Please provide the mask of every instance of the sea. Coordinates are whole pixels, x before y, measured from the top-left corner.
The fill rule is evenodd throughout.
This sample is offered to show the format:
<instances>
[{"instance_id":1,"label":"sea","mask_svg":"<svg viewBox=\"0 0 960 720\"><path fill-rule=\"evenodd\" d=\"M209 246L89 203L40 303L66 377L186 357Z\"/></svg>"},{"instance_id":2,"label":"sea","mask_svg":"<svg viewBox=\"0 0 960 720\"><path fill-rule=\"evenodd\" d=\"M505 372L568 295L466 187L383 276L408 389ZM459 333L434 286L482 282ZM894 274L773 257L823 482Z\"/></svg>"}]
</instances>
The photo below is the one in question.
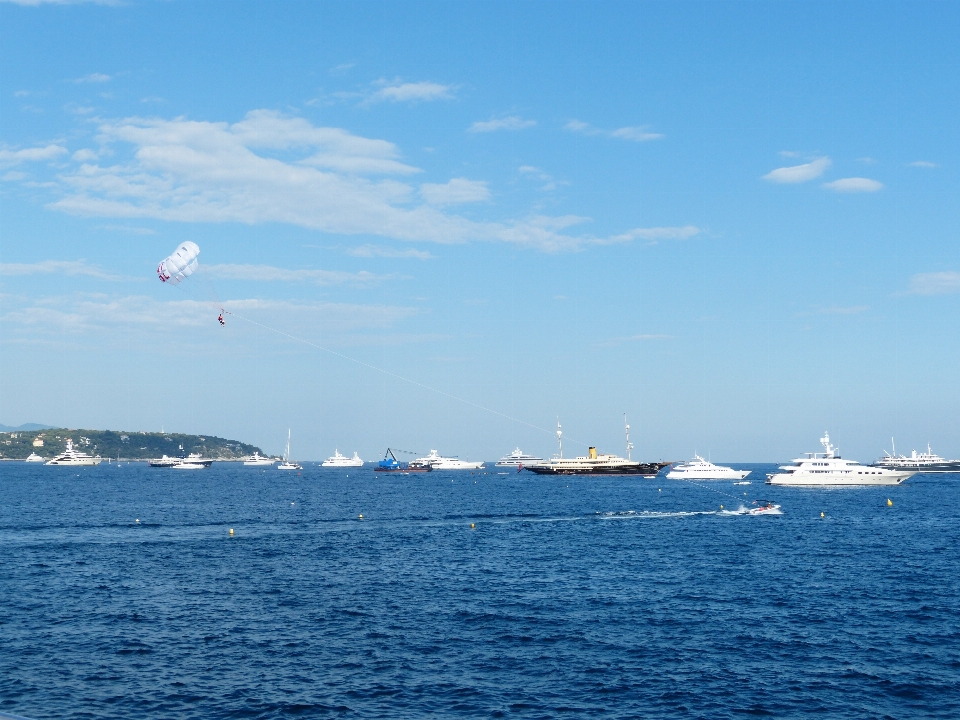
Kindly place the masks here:
<instances>
[{"instance_id":1,"label":"sea","mask_svg":"<svg viewBox=\"0 0 960 720\"><path fill-rule=\"evenodd\" d=\"M842 489L779 488L762 483L771 466L753 465L752 485L615 477L545 477L501 468L404 476L306 465L300 473L221 462L204 471L176 471L127 462L73 469L4 461L0 466L0 712L30 718L744 718L959 718L960 706L960 475L918 475L899 487ZM760 499L780 504L780 515L748 514Z\"/></svg>"}]
</instances>

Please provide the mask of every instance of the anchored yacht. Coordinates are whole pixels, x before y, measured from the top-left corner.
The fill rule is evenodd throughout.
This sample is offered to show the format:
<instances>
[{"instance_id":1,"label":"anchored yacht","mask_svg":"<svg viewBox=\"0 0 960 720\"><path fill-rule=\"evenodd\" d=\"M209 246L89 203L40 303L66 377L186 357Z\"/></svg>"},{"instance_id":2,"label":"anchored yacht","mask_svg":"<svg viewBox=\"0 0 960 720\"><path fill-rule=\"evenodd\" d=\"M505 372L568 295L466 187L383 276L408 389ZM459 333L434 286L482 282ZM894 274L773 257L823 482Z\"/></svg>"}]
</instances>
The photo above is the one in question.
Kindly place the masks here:
<instances>
[{"instance_id":1,"label":"anchored yacht","mask_svg":"<svg viewBox=\"0 0 960 720\"><path fill-rule=\"evenodd\" d=\"M595 447L589 447L588 455L571 458L564 458L562 452L562 429L558 421L557 437L559 446L559 453L550 460L523 466L523 470L528 470L537 474L558 475L628 475L648 477L655 477L661 469L670 464L665 462L643 463L630 459L630 452L633 446L629 439L629 425L625 424L628 458L624 458L611 454L598 453Z\"/></svg>"},{"instance_id":2,"label":"anchored yacht","mask_svg":"<svg viewBox=\"0 0 960 720\"><path fill-rule=\"evenodd\" d=\"M918 453L914 449L909 457L895 454L895 446L892 441L893 456L884 452L885 457L878 459L873 466L899 470L912 470L925 473L953 473L960 472L960 460L947 460L932 452L929 443L926 453Z\"/></svg>"},{"instance_id":3,"label":"anchored yacht","mask_svg":"<svg viewBox=\"0 0 960 720\"><path fill-rule=\"evenodd\" d=\"M30 452L32 453L25 459L25 462L35 463L40 462L45 462L45 459L34 452Z\"/></svg>"},{"instance_id":4,"label":"anchored yacht","mask_svg":"<svg viewBox=\"0 0 960 720\"><path fill-rule=\"evenodd\" d=\"M827 432L820 441L826 451L822 453L806 453L806 457L793 460L792 464L779 467L784 472L767 474L767 484L799 486L851 486L874 485L897 485L914 475L916 471L904 471L872 466L862 466L857 461L840 459L839 449L830 444L829 434Z\"/></svg>"},{"instance_id":5,"label":"anchored yacht","mask_svg":"<svg viewBox=\"0 0 960 720\"><path fill-rule=\"evenodd\" d=\"M339 453L336 449L334 456L329 457L322 463L322 467L362 467L365 462L361 459L360 459L357 452L354 452L353 457L349 458Z\"/></svg>"},{"instance_id":6,"label":"anchored yacht","mask_svg":"<svg viewBox=\"0 0 960 720\"><path fill-rule=\"evenodd\" d=\"M86 453L80 451L74 450L72 439L66 439L66 450L44 464L49 465L86 466L94 466L99 464L103 460L99 456L93 457Z\"/></svg>"},{"instance_id":7,"label":"anchored yacht","mask_svg":"<svg viewBox=\"0 0 960 720\"><path fill-rule=\"evenodd\" d=\"M530 464L543 462L543 459L535 456L525 454L517 447L513 452L508 455L503 456L500 460L497 461L496 466L501 467L510 467L525 466Z\"/></svg>"},{"instance_id":8,"label":"anchored yacht","mask_svg":"<svg viewBox=\"0 0 960 720\"><path fill-rule=\"evenodd\" d=\"M260 454L256 450L253 455L242 459L245 466L271 466L277 462L275 459L258 455Z\"/></svg>"},{"instance_id":9,"label":"anchored yacht","mask_svg":"<svg viewBox=\"0 0 960 720\"><path fill-rule=\"evenodd\" d=\"M198 465L202 468L207 468L211 466L213 461L212 459L203 459L200 453L192 453L185 457L182 444L179 446L180 454L176 457L170 457L164 454L161 458L149 460L148 467L173 468L179 468L182 464ZM196 469L191 467L186 468L187 469Z\"/></svg>"},{"instance_id":10,"label":"anchored yacht","mask_svg":"<svg viewBox=\"0 0 960 720\"><path fill-rule=\"evenodd\" d=\"M751 471L742 471L722 466L718 466L695 454L694 460L674 465L666 475L667 479L703 479L742 480L749 475Z\"/></svg>"},{"instance_id":11,"label":"anchored yacht","mask_svg":"<svg viewBox=\"0 0 960 720\"><path fill-rule=\"evenodd\" d=\"M302 470L302 466L299 464L290 460L290 430L288 427L288 438L282 462L277 467L278 470Z\"/></svg>"},{"instance_id":12,"label":"anchored yacht","mask_svg":"<svg viewBox=\"0 0 960 720\"><path fill-rule=\"evenodd\" d=\"M430 454L425 457L416 459L410 463L410 467L424 467L428 466L435 470L468 470L483 469L484 466L482 461L477 462L465 461L459 459L455 457L441 457L436 450L431 450Z\"/></svg>"}]
</instances>

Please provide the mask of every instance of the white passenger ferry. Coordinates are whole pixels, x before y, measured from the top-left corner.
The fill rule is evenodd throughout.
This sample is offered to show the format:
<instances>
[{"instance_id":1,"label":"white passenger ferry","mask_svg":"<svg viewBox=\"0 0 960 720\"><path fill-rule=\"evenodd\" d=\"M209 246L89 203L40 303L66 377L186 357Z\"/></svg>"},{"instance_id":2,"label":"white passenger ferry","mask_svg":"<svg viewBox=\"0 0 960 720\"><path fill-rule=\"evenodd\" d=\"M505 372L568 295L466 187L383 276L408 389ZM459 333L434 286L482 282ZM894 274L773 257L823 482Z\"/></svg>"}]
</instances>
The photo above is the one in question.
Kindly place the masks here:
<instances>
[{"instance_id":1,"label":"white passenger ferry","mask_svg":"<svg viewBox=\"0 0 960 720\"><path fill-rule=\"evenodd\" d=\"M878 467L860 465L857 461L841 459L838 449L830 443L829 434L827 432L820 441L826 451L822 453L806 453L806 457L795 459L792 464L779 467L784 472L767 474L767 484L795 486L834 486L897 485L914 475L917 471L904 471Z\"/></svg>"}]
</instances>

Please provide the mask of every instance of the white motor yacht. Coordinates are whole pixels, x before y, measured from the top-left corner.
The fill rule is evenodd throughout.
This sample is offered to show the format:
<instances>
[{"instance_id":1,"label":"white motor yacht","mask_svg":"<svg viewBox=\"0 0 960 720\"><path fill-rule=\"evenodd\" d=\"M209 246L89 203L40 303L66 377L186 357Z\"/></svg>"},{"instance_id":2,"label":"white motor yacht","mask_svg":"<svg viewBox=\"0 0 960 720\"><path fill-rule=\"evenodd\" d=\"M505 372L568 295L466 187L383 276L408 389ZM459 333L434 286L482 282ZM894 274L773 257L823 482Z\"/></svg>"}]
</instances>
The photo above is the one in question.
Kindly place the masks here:
<instances>
[{"instance_id":1,"label":"white motor yacht","mask_svg":"<svg viewBox=\"0 0 960 720\"><path fill-rule=\"evenodd\" d=\"M907 471L860 465L857 461L840 459L839 449L830 444L829 434L827 432L820 441L826 451L822 453L806 453L806 457L795 459L792 464L779 467L784 472L767 474L767 484L797 486L853 486L876 485L897 485L916 474L915 470Z\"/></svg>"},{"instance_id":2,"label":"white motor yacht","mask_svg":"<svg viewBox=\"0 0 960 720\"><path fill-rule=\"evenodd\" d=\"M30 452L32 453L25 459L25 462L36 463L41 462L45 462L45 459L34 452Z\"/></svg>"},{"instance_id":3,"label":"white motor yacht","mask_svg":"<svg viewBox=\"0 0 960 720\"><path fill-rule=\"evenodd\" d=\"M88 466L94 466L99 464L102 460L99 456L93 457L88 454L74 449L72 439L66 439L66 450L52 459L46 462L46 465Z\"/></svg>"},{"instance_id":4,"label":"white motor yacht","mask_svg":"<svg viewBox=\"0 0 960 720\"><path fill-rule=\"evenodd\" d=\"M176 464L169 466L170 468L180 470L200 470L208 468L208 464L186 460L182 460Z\"/></svg>"},{"instance_id":5,"label":"white motor yacht","mask_svg":"<svg viewBox=\"0 0 960 720\"><path fill-rule=\"evenodd\" d=\"M496 466L501 467L515 467L543 462L543 459L535 456L525 454L518 448L508 455L503 456L500 460L497 461Z\"/></svg>"},{"instance_id":6,"label":"white motor yacht","mask_svg":"<svg viewBox=\"0 0 960 720\"><path fill-rule=\"evenodd\" d=\"M277 467L278 470L303 470L301 465L290 460L290 430L288 427L288 438L282 462Z\"/></svg>"},{"instance_id":7,"label":"white motor yacht","mask_svg":"<svg viewBox=\"0 0 960 720\"><path fill-rule=\"evenodd\" d=\"M349 458L339 453L339 451L335 449L335 454L324 461L321 465L323 467L363 467L364 461L360 459L357 452L354 452L353 457Z\"/></svg>"},{"instance_id":8,"label":"white motor yacht","mask_svg":"<svg viewBox=\"0 0 960 720\"><path fill-rule=\"evenodd\" d=\"M693 460L673 466L665 476L669 479L702 479L741 480L748 476L751 471L735 470L729 467L718 466L695 454Z\"/></svg>"},{"instance_id":9,"label":"white motor yacht","mask_svg":"<svg viewBox=\"0 0 960 720\"><path fill-rule=\"evenodd\" d=\"M253 455L243 459L243 464L246 466L273 466L277 461L272 458L262 456L261 457L257 451Z\"/></svg>"},{"instance_id":10,"label":"white motor yacht","mask_svg":"<svg viewBox=\"0 0 960 720\"><path fill-rule=\"evenodd\" d=\"M468 470L483 469L484 466L482 461L477 462L465 461L459 459L455 457L446 457L440 456L436 450L432 450L428 456L411 461L410 465L416 467L431 467L434 471L441 470Z\"/></svg>"}]
</instances>

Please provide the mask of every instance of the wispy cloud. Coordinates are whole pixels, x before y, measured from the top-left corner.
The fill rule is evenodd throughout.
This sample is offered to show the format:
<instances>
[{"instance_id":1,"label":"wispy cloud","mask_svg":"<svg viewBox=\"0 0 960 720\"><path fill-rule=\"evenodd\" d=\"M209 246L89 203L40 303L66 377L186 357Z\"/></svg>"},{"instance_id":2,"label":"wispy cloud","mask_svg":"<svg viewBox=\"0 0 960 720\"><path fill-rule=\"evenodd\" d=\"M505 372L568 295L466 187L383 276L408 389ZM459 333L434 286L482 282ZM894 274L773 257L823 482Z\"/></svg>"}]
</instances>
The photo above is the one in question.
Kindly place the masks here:
<instances>
[{"instance_id":1,"label":"wispy cloud","mask_svg":"<svg viewBox=\"0 0 960 720\"><path fill-rule=\"evenodd\" d=\"M928 161L920 160L911 162L907 164L912 167L927 168L934 168L938 167L938 164Z\"/></svg>"},{"instance_id":2,"label":"wispy cloud","mask_svg":"<svg viewBox=\"0 0 960 720\"><path fill-rule=\"evenodd\" d=\"M588 217L538 215L494 221L473 220L446 209L446 204L417 203L418 188L393 178L421 171L403 162L397 147L388 141L357 136L338 128L316 127L304 119L258 109L236 123L134 117L116 121L101 121L98 126L99 156L127 158L115 163L85 162L62 169L48 188L58 196L48 207L75 215L120 219L149 218L167 221L257 224L279 222L341 235L365 234L395 240L452 244L479 241L507 242L548 252L578 251L587 247L643 239L682 238L699 231L689 226L680 229L636 228L609 237L569 231L590 221ZM478 200L487 197L488 189L479 180L428 184L426 194L438 199Z\"/></svg>"},{"instance_id":3,"label":"wispy cloud","mask_svg":"<svg viewBox=\"0 0 960 720\"><path fill-rule=\"evenodd\" d=\"M214 277L227 280L239 280L259 282L311 282L320 285L344 285L367 286L376 284L390 276L377 275L364 271L355 273L317 269L287 269L267 265L247 264L216 264L205 266L206 271Z\"/></svg>"},{"instance_id":4,"label":"wispy cloud","mask_svg":"<svg viewBox=\"0 0 960 720\"><path fill-rule=\"evenodd\" d=\"M420 194L430 205L446 205L485 201L490 199L490 192L486 181L475 181L464 178L455 178L443 184L425 183L420 185Z\"/></svg>"},{"instance_id":5,"label":"wispy cloud","mask_svg":"<svg viewBox=\"0 0 960 720\"><path fill-rule=\"evenodd\" d=\"M0 263L0 275L7 276L23 276L43 274L57 274L69 276L87 276L107 280L123 280L127 278L108 273L97 266L88 264L85 260L65 261L48 260L30 264L16 263Z\"/></svg>"},{"instance_id":6,"label":"wispy cloud","mask_svg":"<svg viewBox=\"0 0 960 720\"><path fill-rule=\"evenodd\" d=\"M0 149L0 167L10 167L25 162L33 162L38 161L51 160L67 153L67 149L61 145L51 144L46 146L29 148L18 150L11 150L7 148Z\"/></svg>"},{"instance_id":7,"label":"wispy cloud","mask_svg":"<svg viewBox=\"0 0 960 720\"><path fill-rule=\"evenodd\" d=\"M831 165L831 161L829 157L820 157L808 163L795 166L784 167L778 168L764 175L763 179L771 182L784 184L791 183L802 183L817 178Z\"/></svg>"},{"instance_id":8,"label":"wispy cloud","mask_svg":"<svg viewBox=\"0 0 960 720\"><path fill-rule=\"evenodd\" d=\"M823 187L837 192L850 193L876 192L884 188L883 184L875 180L859 177L853 177L851 178L844 178L823 184Z\"/></svg>"},{"instance_id":9,"label":"wispy cloud","mask_svg":"<svg viewBox=\"0 0 960 720\"><path fill-rule=\"evenodd\" d=\"M519 173L529 178L534 178L545 182L540 189L546 191L551 191L556 189L558 185L565 185L570 184L566 181L557 181L549 174L537 167L525 165L518 168Z\"/></svg>"},{"instance_id":10,"label":"wispy cloud","mask_svg":"<svg viewBox=\"0 0 960 720\"><path fill-rule=\"evenodd\" d=\"M396 258L412 258L422 260L426 260L433 259L435 256L428 252L410 248L402 249L385 246L373 245L367 244L350 249L348 252L351 256L369 258L373 257Z\"/></svg>"},{"instance_id":11,"label":"wispy cloud","mask_svg":"<svg viewBox=\"0 0 960 720\"><path fill-rule=\"evenodd\" d=\"M336 77L342 76L346 74L354 67L355 67L355 63L342 63L335 66L329 70L329 75Z\"/></svg>"},{"instance_id":12,"label":"wispy cloud","mask_svg":"<svg viewBox=\"0 0 960 720\"><path fill-rule=\"evenodd\" d=\"M665 137L663 134L651 132L646 126L633 126L623 127L613 130L603 130L580 120L572 119L563 126L566 130L590 136L601 136L638 142L642 142L661 139Z\"/></svg>"},{"instance_id":13,"label":"wispy cloud","mask_svg":"<svg viewBox=\"0 0 960 720\"><path fill-rule=\"evenodd\" d=\"M369 98L369 102L378 102L382 101L399 102L433 101L443 99L449 99L453 97L453 86L424 81L415 83L409 83L391 84L378 90Z\"/></svg>"},{"instance_id":14,"label":"wispy cloud","mask_svg":"<svg viewBox=\"0 0 960 720\"><path fill-rule=\"evenodd\" d=\"M493 118L487 121L479 121L475 122L468 128L468 132L479 133L483 133L492 132L500 130L518 130L533 127L537 124L535 120L526 120L518 116L509 116L501 118Z\"/></svg>"},{"instance_id":15,"label":"wispy cloud","mask_svg":"<svg viewBox=\"0 0 960 720\"><path fill-rule=\"evenodd\" d=\"M695 236L701 233L701 229L695 226L688 225L680 227L663 227L641 228L636 229L624 234L610 238L614 242L624 242L635 239L649 240L648 244L655 244L662 240L684 240Z\"/></svg>"},{"instance_id":16,"label":"wispy cloud","mask_svg":"<svg viewBox=\"0 0 960 720\"><path fill-rule=\"evenodd\" d=\"M943 295L960 293L960 272L950 271L914 274L910 279L908 293L920 295Z\"/></svg>"},{"instance_id":17,"label":"wispy cloud","mask_svg":"<svg viewBox=\"0 0 960 720\"><path fill-rule=\"evenodd\" d=\"M108 82L113 78L109 75L100 73L92 73L73 80L74 83L79 84L100 84Z\"/></svg>"}]
</instances>

